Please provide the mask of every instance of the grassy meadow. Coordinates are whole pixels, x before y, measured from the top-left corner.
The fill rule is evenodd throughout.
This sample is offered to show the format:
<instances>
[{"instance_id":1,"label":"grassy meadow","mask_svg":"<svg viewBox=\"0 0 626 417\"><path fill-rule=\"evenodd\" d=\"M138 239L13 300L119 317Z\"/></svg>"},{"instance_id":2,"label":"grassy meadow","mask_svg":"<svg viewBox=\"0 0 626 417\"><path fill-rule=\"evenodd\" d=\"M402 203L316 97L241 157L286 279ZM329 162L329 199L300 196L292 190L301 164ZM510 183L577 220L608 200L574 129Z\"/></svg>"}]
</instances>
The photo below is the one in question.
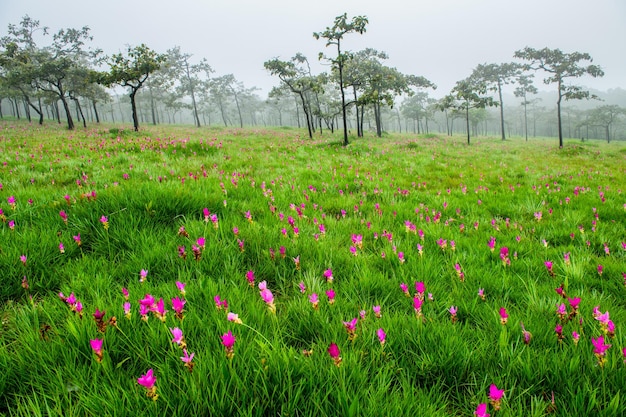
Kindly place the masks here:
<instances>
[{"instance_id":1,"label":"grassy meadow","mask_svg":"<svg viewBox=\"0 0 626 417\"><path fill-rule=\"evenodd\" d=\"M396 135L355 139L344 149L338 136L326 135L310 141L303 131L146 126L141 132L98 126L74 130L0 120L0 416L180 416L203 415L273 416L626 416L626 145L573 141L558 149L556 140L475 138L469 147L463 137Z\"/></svg>"}]
</instances>

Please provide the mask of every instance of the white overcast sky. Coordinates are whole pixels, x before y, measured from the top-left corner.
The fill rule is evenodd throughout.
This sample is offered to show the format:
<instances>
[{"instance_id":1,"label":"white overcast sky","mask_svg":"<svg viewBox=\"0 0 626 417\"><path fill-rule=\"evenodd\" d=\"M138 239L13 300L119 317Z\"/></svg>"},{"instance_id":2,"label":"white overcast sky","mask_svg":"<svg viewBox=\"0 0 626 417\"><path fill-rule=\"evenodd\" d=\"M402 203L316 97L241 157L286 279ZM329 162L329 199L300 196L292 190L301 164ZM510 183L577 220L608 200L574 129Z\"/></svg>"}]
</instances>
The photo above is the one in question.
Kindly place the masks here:
<instances>
[{"instance_id":1,"label":"white overcast sky","mask_svg":"<svg viewBox=\"0 0 626 417\"><path fill-rule=\"evenodd\" d=\"M326 70L317 61L318 52L326 50L323 40L316 41L311 34L332 25L335 17L347 12L348 16L365 15L369 20L366 34L348 34L342 42L346 49L354 51L369 47L388 52L387 64L407 74L422 75L439 85L435 96L444 95L460 80L468 76L477 64L513 61L513 52L526 46L558 48L566 52L588 52L607 74L602 79L582 78L574 82L596 89L626 88L626 0L275 0L0 0L0 35L5 35L8 23L18 24L26 13L54 32L60 28L90 26L94 39L92 45L109 54L125 51L127 45L145 44L161 53L177 45L196 59L205 57L218 75L231 73L247 87L258 86L263 97L279 82L264 71L263 62L275 57L286 60L298 52L304 53L314 65L315 72ZM542 85L537 74L539 89L553 89Z\"/></svg>"}]
</instances>

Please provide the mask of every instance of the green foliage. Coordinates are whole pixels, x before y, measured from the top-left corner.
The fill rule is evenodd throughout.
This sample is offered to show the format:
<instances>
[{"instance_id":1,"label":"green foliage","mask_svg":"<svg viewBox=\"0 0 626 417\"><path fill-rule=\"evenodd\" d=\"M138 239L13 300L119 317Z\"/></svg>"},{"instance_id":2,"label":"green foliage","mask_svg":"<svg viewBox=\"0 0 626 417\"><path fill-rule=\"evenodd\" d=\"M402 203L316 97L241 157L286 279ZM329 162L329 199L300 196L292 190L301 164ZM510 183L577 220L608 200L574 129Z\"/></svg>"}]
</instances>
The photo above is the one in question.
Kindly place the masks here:
<instances>
[{"instance_id":1,"label":"green foliage","mask_svg":"<svg viewBox=\"0 0 626 417\"><path fill-rule=\"evenodd\" d=\"M0 271L0 414L5 415L344 415L470 415L487 400L491 383L505 390L500 411L488 410L493 415L625 415L623 396L626 374L623 354L625 313L624 150L613 143L574 144L561 151L538 139L528 144L482 138L469 148L460 137L390 135L379 140L358 140L348 147L338 146L336 138L301 140L302 131L176 128L149 128L139 133L110 128L70 134L53 125L46 129L14 121L1 123L3 159L0 168ZM164 322L151 311L143 321L137 303L149 294L164 301ZM182 330L188 354L194 353L192 373L183 365L184 350L172 340L175 326ZM156 377L156 402L136 380L150 369ZM416 315L413 298L418 280L427 285L420 316ZM599 362L591 339L602 335L611 346ZM594 316L594 307L609 312L616 329L611 331ZM561 286L570 297L582 299L576 313L554 289ZM230 331L236 337L231 360L220 337ZM339 346L341 359L339 368L326 350L332 342ZM185 298L183 319L176 317L171 299ZM74 305L58 297L73 294L82 304L82 318ZM103 339L102 362L89 344L93 339ZM265 281L274 298L263 300L258 284ZM92 315L98 309L105 312L103 333ZM344 323L359 317L352 338ZM555 312L559 304L566 304L567 317L560 319ZM227 310L216 306L215 296L228 300ZM508 322L501 324L500 308L507 308ZM554 333L557 323L564 327L562 341ZM237 313L241 323L227 320L227 312ZM525 345L521 323L533 338ZM248 285L247 271L254 271L254 285ZM125 317L123 303L130 302L130 318ZM384 345L378 340L381 327L386 334ZM329 289L335 291L335 303L329 303ZM186 283L184 296L175 282ZM318 294L317 309L309 300ZM448 309L457 306L454 321ZM407 283L408 297L399 287ZM379 318L372 307L381 306ZM80 234L80 247L72 238Z\"/></svg>"}]
</instances>

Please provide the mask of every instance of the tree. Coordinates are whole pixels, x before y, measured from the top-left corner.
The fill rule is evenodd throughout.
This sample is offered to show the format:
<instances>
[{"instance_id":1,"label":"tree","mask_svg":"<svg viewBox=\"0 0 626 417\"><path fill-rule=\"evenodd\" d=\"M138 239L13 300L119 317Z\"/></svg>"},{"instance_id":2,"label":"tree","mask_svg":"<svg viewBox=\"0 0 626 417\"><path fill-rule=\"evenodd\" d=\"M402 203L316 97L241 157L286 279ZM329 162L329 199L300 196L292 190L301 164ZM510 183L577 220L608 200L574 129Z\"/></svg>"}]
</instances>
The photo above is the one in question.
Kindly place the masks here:
<instances>
[{"instance_id":1,"label":"tree","mask_svg":"<svg viewBox=\"0 0 626 417\"><path fill-rule=\"evenodd\" d=\"M525 138L528 142L528 133L527 110L527 105L533 103L527 99L528 94L537 94L538 90L532 83L532 76L521 74L517 79L518 87L515 88L514 93L516 97L522 98L522 104L524 108L524 126Z\"/></svg>"},{"instance_id":2,"label":"tree","mask_svg":"<svg viewBox=\"0 0 626 417\"><path fill-rule=\"evenodd\" d=\"M484 81L488 90L494 91L498 91L498 99L500 110L501 134L501 139L506 140L505 133L504 110L502 92L502 86L510 83L519 75L520 67L517 63L503 63L501 64L479 64L474 70L471 76L480 80Z\"/></svg>"},{"instance_id":3,"label":"tree","mask_svg":"<svg viewBox=\"0 0 626 417\"><path fill-rule=\"evenodd\" d=\"M337 58L331 58L325 57L323 53L320 53L319 58L329 60L338 73L338 83L341 96L342 111L344 134L343 146L349 145L348 137L347 122L347 113L345 97L343 73L344 65L351 55L342 51L341 46L341 41L344 35L354 32L361 34L365 33L368 20L366 16L354 16L350 22L347 21L347 15L345 12L343 15L336 17L332 27L328 27L322 32L314 32L313 37L318 40L322 38L326 39L326 47L332 45L336 45L337 49Z\"/></svg>"},{"instance_id":4,"label":"tree","mask_svg":"<svg viewBox=\"0 0 626 417\"><path fill-rule=\"evenodd\" d=\"M305 115L309 137L312 138L312 132L313 128L311 103L309 93L317 87L313 79L308 73L300 64L309 62L300 54L298 54L289 61L282 61L276 58L265 62L264 65L265 69L269 71L271 75L277 76L286 87L299 98Z\"/></svg>"},{"instance_id":5,"label":"tree","mask_svg":"<svg viewBox=\"0 0 626 417\"><path fill-rule=\"evenodd\" d=\"M581 66L579 62L583 61L594 62L588 53L572 52L574 53L565 53L558 49L554 49L544 48L540 50L527 47L522 50L515 51L514 57L530 62L524 65L524 69L529 70L543 70L550 75L543 80L545 84L556 83L558 92L557 109L558 132L559 140L559 148L563 147L562 121L561 118L561 104L562 100L582 99L597 98L597 96L591 94L580 86L564 84L567 78L577 78L587 74L593 77L601 77L605 74L602 69L596 65Z\"/></svg>"},{"instance_id":6,"label":"tree","mask_svg":"<svg viewBox=\"0 0 626 417\"><path fill-rule=\"evenodd\" d=\"M497 106L497 102L494 101L492 97L484 96L487 92L487 87L485 81L474 79L471 77L457 82L450 95L446 96L442 102L442 107L447 108L451 108L464 113L466 121L467 137L467 143L470 144L470 109L482 109L488 106Z\"/></svg>"},{"instance_id":7,"label":"tree","mask_svg":"<svg viewBox=\"0 0 626 417\"><path fill-rule=\"evenodd\" d=\"M110 67L110 71L99 75L99 82L108 86L115 84L131 89L129 95L131 103L134 130L138 132L139 126L135 98L137 93L147 80L150 74L159 69L166 59L165 55L159 54L148 47L144 44L133 47L128 47L126 56L120 53L112 55L109 60Z\"/></svg>"},{"instance_id":8,"label":"tree","mask_svg":"<svg viewBox=\"0 0 626 417\"><path fill-rule=\"evenodd\" d=\"M609 144L611 140L611 126L621 118L619 117L626 115L626 109L616 105L602 105L590 111L588 119L583 123L590 126L601 126L605 131L605 138Z\"/></svg>"}]
</instances>

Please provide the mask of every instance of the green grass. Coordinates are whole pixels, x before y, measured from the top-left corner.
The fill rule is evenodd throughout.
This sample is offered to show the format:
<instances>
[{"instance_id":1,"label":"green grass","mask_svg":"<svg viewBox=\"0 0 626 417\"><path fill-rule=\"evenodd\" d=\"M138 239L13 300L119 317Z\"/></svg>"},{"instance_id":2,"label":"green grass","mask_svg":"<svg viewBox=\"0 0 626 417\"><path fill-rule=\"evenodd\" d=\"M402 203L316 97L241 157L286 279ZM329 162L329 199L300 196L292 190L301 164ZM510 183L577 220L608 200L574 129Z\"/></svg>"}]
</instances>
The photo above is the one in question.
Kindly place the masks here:
<instances>
[{"instance_id":1,"label":"green grass","mask_svg":"<svg viewBox=\"0 0 626 417\"><path fill-rule=\"evenodd\" d=\"M626 306L626 248L626 163L623 144L570 142L560 151L553 140L507 141L480 137L469 147L461 137L396 135L355 139L349 147L340 147L340 137L326 136L307 141L298 129L255 130L150 127L138 132L106 127L68 132L56 126L39 127L18 122L0 122L0 273L0 416L137 415L364 415L470 416L487 399L491 383L506 391L500 412L490 407L491 416L625 415L626 365L624 361ZM555 333L557 304L569 304L554 291L561 283L569 296L582 298L575 318L562 321L564 339L559 342ZM164 323L151 313L142 321L138 303L147 294L163 299L167 312ZM172 341L171 327L182 329L189 353L195 353L191 374L181 361L182 349ZM151 400L136 379L153 368L159 400ZM186 283L184 320L175 317L170 299L180 296L176 281ZM413 306L414 283L427 284L422 318L417 318ZM606 334L592 314L594 307L610 312L615 335ZM600 367L591 340L603 334L610 345ZM100 332L92 315L97 309L106 311L105 321L115 316L118 324ZM273 293L276 313L269 311L257 286L262 280ZM235 335L234 358L228 359L220 337L230 330ZM228 300L228 311L237 313L244 324L227 321L227 310L216 308L214 296ZM82 318L57 293L74 294L83 306ZM332 342L340 347L342 362L338 368L326 351ZM103 361L99 363L89 343L103 338ZM360 316L362 310L352 342L342 323ZM131 317L124 316L122 288L128 288ZM192 248L201 236L206 240L196 261ZM217 216L218 228L203 216L204 207ZM500 260L500 248L509 247L510 266ZM352 253L353 235L362 235L363 245ZM534 337L524 345L521 322ZM508 323L500 324L500 307L507 308ZM322 273L331 267L334 281L328 284ZM387 334L382 346L375 332L381 327ZM255 287L248 285L246 271L254 271ZM337 296L331 305L325 292L332 287ZM448 308L458 306L457 319L453 324ZM554 277L543 266L548 259L554 263ZM315 310L308 298L315 292L320 298ZM381 305L381 318L376 318L371 307ZM400 289L401 282L409 285L409 298ZM461 266L465 280L460 280L454 265ZM148 270L146 282L140 282L140 270ZM491 236L497 240L492 252L488 245ZM581 335L576 345L572 338L573 330ZM443 250L437 242L444 239L449 243Z\"/></svg>"}]
</instances>

